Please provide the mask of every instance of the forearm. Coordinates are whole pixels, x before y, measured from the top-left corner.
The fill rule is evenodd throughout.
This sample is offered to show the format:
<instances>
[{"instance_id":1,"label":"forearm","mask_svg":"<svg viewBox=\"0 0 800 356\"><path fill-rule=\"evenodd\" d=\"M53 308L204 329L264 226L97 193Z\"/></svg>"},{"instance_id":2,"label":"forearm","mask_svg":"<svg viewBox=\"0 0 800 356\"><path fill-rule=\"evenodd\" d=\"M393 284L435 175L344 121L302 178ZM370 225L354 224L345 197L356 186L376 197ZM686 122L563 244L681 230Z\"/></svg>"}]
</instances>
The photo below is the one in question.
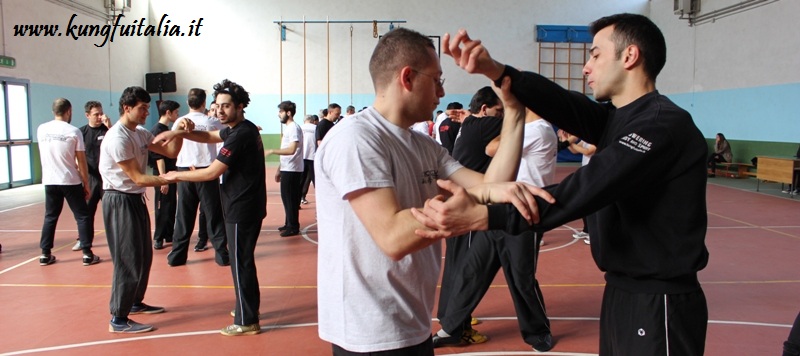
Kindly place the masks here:
<instances>
[{"instance_id":1,"label":"forearm","mask_svg":"<svg viewBox=\"0 0 800 356\"><path fill-rule=\"evenodd\" d=\"M77 155L77 166L82 183L85 187L89 188L88 169L88 165L85 157L85 153L81 152L81 153Z\"/></svg>"},{"instance_id":2,"label":"forearm","mask_svg":"<svg viewBox=\"0 0 800 356\"><path fill-rule=\"evenodd\" d=\"M167 180L157 176L149 175L142 174L135 177L131 177L135 184L139 186L146 187L156 187L169 184Z\"/></svg>"},{"instance_id":3,"label":"forearm","mask_svg":"<svg viewBox=\"0 0 800 356\"><path fill-rule=\"evenodd\" d=\"M178 181L191 182L204 182L213 180L218 178L220 176L207 167L202 169L191 170L185 171L180 171L175 173L175 177Z\"/></svg>"},{"instance_id":4,"label":"forearm","mask_svg":"<svg viewBox=\"0 0 800 356\"><path fill-rule=\"evenodd\" d=\"M488 168L484 176L484 182L493 182L512 181L516 179L517 173L521 158L522 142L524 131L524 108L509 106L506 109L500 136L501 138L497 144L497 151Z\"/></svg>"},{"instance_id":5,"label":"forearm","mask_svg":"<svg viewBox=\"0 0 800 356\"><path fill-rule=\"evenodd\" d=\"M276 149L271 149L267 150L267 154L270 155L270 154L275 155L293 155L297 151L297 147L291 148L293 147L286 147L288 148Z\"/></svg>"},{"instance_id":6,"label":"forearm","mask_svg":"<svg viewBox=\"0 0 800 356\"><path fill-rule=\"evenodd\" d=\"M401 259L409 254L430 246L435 240L421 238L415 234L415 230L426 228L411 215L409 208L396 213L379 228L380 231L370 232L371 235L384 254L396 261Z\"/></svg>"},{"instance_id":7,"label":"forearm","mask_svg":"<svg viewBox=\"0 0 800 356\"><path fill-rule=\"evenodd\" d=\"M158 159L156 162L157 169L159 174L165 174L167 173L166 169L165 160L163 159Z\"/></svg>"},{"instance_id":8,"label":"forearm","mask_svg":"<svg viewBox=\"0 0 800 356\"><path fill-rule=\"evenodd\" d=\"M192 141L206 143L213 143L224 142L219 136L217 131L191 131L189 132L185 132L181 135L186 139L188 139Z\"/></svg>"}]
</instances>

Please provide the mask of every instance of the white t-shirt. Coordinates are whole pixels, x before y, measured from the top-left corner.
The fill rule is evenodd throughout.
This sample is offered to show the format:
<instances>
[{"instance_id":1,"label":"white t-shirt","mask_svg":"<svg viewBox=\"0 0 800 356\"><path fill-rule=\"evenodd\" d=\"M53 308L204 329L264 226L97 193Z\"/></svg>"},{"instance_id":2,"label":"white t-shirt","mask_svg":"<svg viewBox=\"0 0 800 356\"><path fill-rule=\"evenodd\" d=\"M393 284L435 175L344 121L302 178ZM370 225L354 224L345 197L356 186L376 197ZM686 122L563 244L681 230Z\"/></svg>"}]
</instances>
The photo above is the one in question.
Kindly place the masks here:
<instances>
[{"instance_id":1,"label":"white t-shirt","mask_svg":"<svg viewBox=\"0 0 800 356\"><path fill-rule=\"evenodd\" d=\"M435 141L441 145L442 144L439 131L439 128L443 121L448 117L446 113L443 112L437 116L434 126L433 133L434 131L434 137Z\"/></svg>"},{"instance_id":2,"label":"white t-shirt","mask_svg":"<svg viewBox=\"0 0 800 356\"><path fill-rule=\"evenodd\" d=\"M135 159L142 173L146 172L146 168L148 157L148 145L153 141L154 137L151 132L138 125L133 132L120 122L110 128L106 134L100 149L99 169L103 182L103 189L111 189L127 193L141 194L145 192L145 187L141 187L135 184L131 178L119 167L118 162Z\"/></svg>"},{"instance_id":3,"label":"white t-shirt","mask_svg":"<svg viewBox=\"0 0 800 356\"><path fill-rule=\"evenodd\" d=\"M183 142L180 152L177 157L176 166L186 168L193 166L196 167L207 167L216 159L219 147L216 143L205 143L197 142L186 139ZM194 131L211 131L220 130L225 127L217 118L207 116L199 112L190 112L190 113L178 119L173 126L173 130L177 130L181 121L187 118L194 122Z\"/></svg>"},{"instance_id":4,"label":"white t-shirt","mask_svg":"<svg viewBox=\"0 0 800 356\"><path fill-rule=\"evenodd\" d=\"M414 124L411 126L411 130L413 130L421 133L428 137L430 137L428 134L429 127L429 123L426 121L421 121L423 122L418 122Z\"/></svg>"},{"instance_id":5,"label":"white t-shirt","mask_svg":"<svg viewBox=\"0 0 800 356\"><path fill-rule=\"evenodd\" d=\"M39 151L42 168L42 184L47 185L76 185L82 183L78 169L76 159L76 151L85 151L83 136L80 130L66 122L58 120L53 120L40 125L37 130L37 137L39 144Z\"/></svg>"},{"instance_id":6,"label":"white t-shirt","mask_svg":"<svg viewBox=\"0 0 800 356\"><path fill-rule=\"evenodd\" d=\"M297 142L297 150L291 155L280 155L280 171L289 172L303 172L304 168L303 159L303 132L300 127L300 126L293 122L290 122L285 125L282 136L281 143L281 149L287 148L293 142Z\"/></svg>"},{"instance_id":7,"label":"white t-shirt","mask_svg":"<svg viewBox=\"0 0 800 356\"><path fill-rule=\"evenodd\" d=\"M421 343L431 336L431 316L442 256L440 242L410 254L395 262L382 252L356 215L345 195L366 188L392 188L401 209L423 206L425 201L439 193L436 178L445 179L462 167L446 150L424 135L395 126L371 107L332 128L318 149L315 164L319 233L318 262L318 314L320 338L354 352L369 352L406 347Z\"/></svg>"},{"instance_id":8,"label":"white t-shirt","mask_svg":"<svg viewBox=\"0 0 800 356\"><path fill-rule=\"evenodd\" d=\"M303 140L303 160L314 160L316 149L316 140L315 136L316 130L316 125L311 123L305 123L301 125Z\"/></svg>"},{"instance_id":9,"label":"white t-shirt","mask_svg":"<svg viewBox=\"0 0 800 356\"><path fill-rule=\"evenodd\" d=\"M592 155L582 155L582 166L583 166L587 165L590 161ZM588 148L591 144L588 143L584 141L582 141L578 144L580 145L584 148Z\"/></svg>"},{"instance_id":10,"label":"white t-shirt","mask_svg":"<svg viewBox=\"0 0 800 356\"><path fill-rule=\"evenodd\" d=\"M525 182L539 187L543 187L555 183L555 170L557 155L557 137L551 125L543 119L540 119L535 121L525 124L524 131L524 137L522 151L522 157L517 178L517 181Z\"/></svg>"}]
</instances>

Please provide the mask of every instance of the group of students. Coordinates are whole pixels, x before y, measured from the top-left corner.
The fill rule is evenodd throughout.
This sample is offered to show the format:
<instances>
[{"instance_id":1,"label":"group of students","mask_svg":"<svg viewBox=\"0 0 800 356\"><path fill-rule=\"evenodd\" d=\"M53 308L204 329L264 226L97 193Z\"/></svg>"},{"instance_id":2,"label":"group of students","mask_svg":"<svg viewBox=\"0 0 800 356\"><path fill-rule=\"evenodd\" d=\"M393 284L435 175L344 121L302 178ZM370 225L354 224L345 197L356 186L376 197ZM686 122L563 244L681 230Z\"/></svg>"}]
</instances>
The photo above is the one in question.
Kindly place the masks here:
<instances>
[{"instance_id":1,"label":"group of students","mask_svg":"<svg viewBox=\"0 0 800 356\"><path fill-rule=\"evenodd\" d=\"M536 73L523 72L494 60L480 41L471 39L465 30L443 36L443 49L463 70L488 77L495 87L481 90L497 98L473 107L461 124L462 139L480 141L460 151L457 139L452 153L425 135L408 130L414 123L434 110L444 93L442 71L430 38L402 27L381 37L370 59L370 71L376 92L375 104L333 127L331 122L314 158L319 230L318 275L319 336L332 344L333 355L433 355L433 347L463 342L465 336L476 337L477 332L467 332L477 295L459 293L473 283L480 290L501 265L509 278L524 340L537 351L549 351L555 344L535 277L537 246L543 232L587 215L593 257L606 279L600 318L600 354L703 354L708 316L706 300L696 274L709 262L705 241L707 218L705 202L707 150L705 140L688 113L655 90L655 80L665 62L665 39L653 22L641 15L619 14L598 19L590 26L594 37L584 72L597 101L564 89ZM220 330L223 335L251 335L259 332L258 314L260 299L254 251L266 209L264 154L298 150L299 141L290 140L278 150L264 151L258 127L243 117L250 96L240 85L226 80L213 86L221 130L197 130L192 120L184 120L155 136L143 128L151 99L142 87L126 87L120 99L120 120L104 133L98 163L103 192L103 217L113 264L109 331L127 333L149 332L154 326L135 322L128 315L162 313L166 308L143 304L152 258L149 216L143 199L144 187L220 179L220 195L235 293L234 323ZM555 185L550 172L521 168L528 123L547 128L542 117L597 147L591 161ZM206 168L146 175L147 150L172 159L178 155L185 140L223 145ZM82 138L70 141L77 167L50 204L51 176L45 184L48 214L59 210L57 195L88 198L89 179ZM442 293L439 307L442 330L431 336L431 319L441 262L441 238L448 244L445 274L449 297ZM72 106L57 99L53 109L57 121L69 123ZM96 263L89 238L81 237L85 266ZM55 262L43 229L41 265ZM294 115L293 107L285 101L278 106L281 123ZM45 135L39 138L42 145L70 140ZM539 171L541 178L519 179L523 171ZM499 140L482 134L488 124ZM276 179L285 180L283 162ZM533 162L536 167L552 167L552 163ZM555 159L550 147L542 157ZM287 231L296 222L287 215Z\"/></svg>"},{"instance_id":2,"label":"group of students","mask_svg":"<svg viewBox=\"0 0 800 356\"><path fill-rule=\"evenodd\" d=\"M120 119L112 125L98 102L88 102L85 109L89 124L79 130L71 125L72 107L68 100L59 97L53 104L54 120L40 126L38 132L46 197L46 211L41 243L42 254L39 261L44 267L57 261L51 253L55 224L66 199L79 224L79 245L84 253L83 264L89 266L100 262L100 258L92 253L92 219L97 203L102 199L104 224L113 266L109 331L117 333L139 333L153 330L154 326L133 321L128 315L164 313L166 308L144 303L153 255L149 213L144 198L145 186L159 187L156 192L168 197L176 182L217 183L217 207L222 207L216 218L224 219L220 239L212 240L218 252L217 264L231 266L235 294L234 323L220 330L223 335L246 335L259 333L258 315L260 296L254 253L255 247L266 212L266 192L263 147L258 127L244 118L244 109L250 102L249 93L241 86L226 79L213 87L220 127L209 127L204 121L205 91L193 88L188 100L193 112L178 121L172 131L164 128L177 117L178 103L166 101L159 106L160 119L154 130L157 135L142 127L148 115L151 97L143 88L134 86L124 89L119 101ZM214 157L207 165L193 165L182 171L180 158L176 170L168 170L166 159L175 159L182 150L184 138L212 146ZM174 212L162 210L165 200L160 196L157 203L157 224ZM176 257L169 260L173 266L185 263L185 255ZM148 162L154 163L154 175L146 174ZM149 161L148 151L159 154ZM192 195L181 191L178 195L187 198ZM158 234L162 239L171 234Z\"/></svg>"}]
</instances>

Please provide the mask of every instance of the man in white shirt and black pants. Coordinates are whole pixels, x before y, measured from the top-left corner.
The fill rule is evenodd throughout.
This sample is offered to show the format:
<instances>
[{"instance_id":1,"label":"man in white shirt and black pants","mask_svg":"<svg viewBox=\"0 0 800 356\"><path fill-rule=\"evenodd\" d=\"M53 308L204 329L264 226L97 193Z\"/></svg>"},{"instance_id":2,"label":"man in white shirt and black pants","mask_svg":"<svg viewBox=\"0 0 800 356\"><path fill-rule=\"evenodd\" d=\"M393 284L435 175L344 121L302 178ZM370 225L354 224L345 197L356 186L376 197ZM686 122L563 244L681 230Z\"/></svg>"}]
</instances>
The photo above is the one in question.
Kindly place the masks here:
<instances>
[{"instance_id":1,"label":"man in white shirt and black pants","mask_svg":"<svg viewBox=\"0 0 800 356\"><path fill-rule=\"evenodd\" d=\"M186 264L190 239L193 232L198 206L204 211L208 226L200 226L199 230L208 229L213 246L216 251L215 262L222 267L230 264L223 214L220 202L219 180L215 178L207 181L199 182L178 182L178 200L172 249L167 258L168 265L175 267ZM177 157L177 171L185 171L208 167L216 158L218 149L216 143L202 143L191 141L186 141ZM177 130L181 125L181 121L188 120L194 122L194 131L215 131L224 128L218 119L205 116L206 92L202 89L194 88L189 91L187 102L190 108L189 114L177 120L172 129Z\"/></svg>"},{"instance_id":2,"label":"man in white shirt and black pants","mask_svg":"<svg viewBox=\"0 0 800 356\"><path fill-rule=\"evenodd\" d=\"M87 266L99 263L101 259L92 253L93 229L86 200L89 195L88 173L83 136L79 129L71 125L72 109L71 103L67 99L59 98L54 101L52 108L55 120L39 125L37 132L42 168L42 182L45 188L45 213L40 242L42 254L39 260L41 266L53 264L57 260L51 253L54 243L55 230L65 198L74 215L78 228L80 246L84 253L83 264Z\"/></svg>"},{"instance_id":3,"label":"man in white shirt and black pants","mask_svg":"<svg viewBox=\"0 0 800 356\"><path fill-rule=\"evenodd\" d=\"M281 196L285 212L285 225L278 228L282 237L294 236L299 234L299 216L302 182L302 174L304 170L303 157L303 133L299 125L294 122L293 118L296 112L296 104L290 101L283 101L278 105L280 122L286 125L283 131L280 150L267 150L268 155L273 154L280 155L280 167L275 176L275 180L280 183Z\"/></svg>"}]
</instances>

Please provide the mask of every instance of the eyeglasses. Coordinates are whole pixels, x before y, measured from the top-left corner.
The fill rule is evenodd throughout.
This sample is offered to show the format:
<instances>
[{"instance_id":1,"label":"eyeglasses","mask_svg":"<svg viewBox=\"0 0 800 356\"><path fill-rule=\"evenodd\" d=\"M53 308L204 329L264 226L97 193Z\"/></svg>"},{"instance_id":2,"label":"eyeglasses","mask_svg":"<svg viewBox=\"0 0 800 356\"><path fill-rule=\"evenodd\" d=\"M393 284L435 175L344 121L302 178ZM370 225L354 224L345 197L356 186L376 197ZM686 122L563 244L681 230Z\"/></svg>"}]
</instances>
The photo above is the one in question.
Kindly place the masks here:
<instances>
[{"instance_id":1,"label":"eyeglasses","mask_svg":"<svg viewBox=\"0 0 800 356\"><path fill-rule=\"evenodd\" d=\"M420 71L415 69L412 69L413 71L417 73L428 77L432 79L441 87L443 87L445 80L444 78L437 79L433 76Z\"/></svg>"}]
</instances>

